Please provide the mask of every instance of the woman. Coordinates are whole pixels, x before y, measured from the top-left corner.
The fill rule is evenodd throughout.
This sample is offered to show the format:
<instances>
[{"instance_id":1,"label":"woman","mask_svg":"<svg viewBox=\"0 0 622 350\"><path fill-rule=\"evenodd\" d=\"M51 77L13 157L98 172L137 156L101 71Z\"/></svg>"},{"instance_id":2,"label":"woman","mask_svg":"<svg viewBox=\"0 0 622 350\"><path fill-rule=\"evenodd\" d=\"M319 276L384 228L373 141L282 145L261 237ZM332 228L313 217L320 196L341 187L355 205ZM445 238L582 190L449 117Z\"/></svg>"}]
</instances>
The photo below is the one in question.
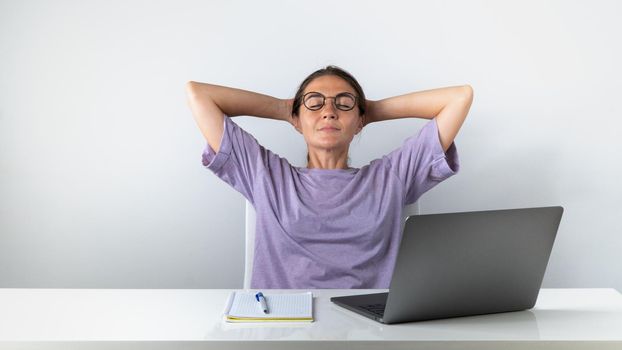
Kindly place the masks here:
<instances>
[{"instance_id":1,"label":"woman","mask_svg":"<svg viewBox=\"0 0 622 350\"><path fill-rule=\"evenodd\" d=\"M469 110L474 95L469 85L414 92L377 101L366 100L362 89L354 77L338 67L329 66L313 73L303 81L293 99L284 100L248 91L197 82L188 82L189 104L198 125L207 142L203 157L203 164L248 199L254 206L257 214L254 261L251 288L299 289L320 288L388 288L402 232L403 209L440 182L456 173L459 167L456 148L453 142ZM401 147L361 168L350 168L347 163L349 146L354 136L370 123L405 117L431 118L416 136L409 137ZM249 134L237 126L229 117L245 115L288 121L304 136L308 149L308 167L293 167L287 160L264 148Z\"/></svg>"}]
</instances>

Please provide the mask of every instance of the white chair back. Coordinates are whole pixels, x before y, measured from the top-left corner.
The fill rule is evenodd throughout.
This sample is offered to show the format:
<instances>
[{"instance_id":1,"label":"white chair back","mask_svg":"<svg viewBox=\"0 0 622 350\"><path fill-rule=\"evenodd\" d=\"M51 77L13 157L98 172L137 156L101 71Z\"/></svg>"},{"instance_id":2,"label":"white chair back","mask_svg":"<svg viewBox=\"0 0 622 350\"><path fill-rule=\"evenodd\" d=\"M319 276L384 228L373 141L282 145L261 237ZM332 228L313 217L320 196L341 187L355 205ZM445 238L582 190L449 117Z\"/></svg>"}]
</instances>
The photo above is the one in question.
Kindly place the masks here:
<instances>
[{"instance_id":1,"label":"white chair back","mask_svg":"<svg viewBox=\"0 0 622 350\"><path fill-rule=\"evenodd\" d=\"M245 216L245 263L244 278L243 289L250 289L250 284L252 273L253 268L255 233L256 218L256 214L253 206L247 199L246 203Z\"/></svg>"}]
</instances>

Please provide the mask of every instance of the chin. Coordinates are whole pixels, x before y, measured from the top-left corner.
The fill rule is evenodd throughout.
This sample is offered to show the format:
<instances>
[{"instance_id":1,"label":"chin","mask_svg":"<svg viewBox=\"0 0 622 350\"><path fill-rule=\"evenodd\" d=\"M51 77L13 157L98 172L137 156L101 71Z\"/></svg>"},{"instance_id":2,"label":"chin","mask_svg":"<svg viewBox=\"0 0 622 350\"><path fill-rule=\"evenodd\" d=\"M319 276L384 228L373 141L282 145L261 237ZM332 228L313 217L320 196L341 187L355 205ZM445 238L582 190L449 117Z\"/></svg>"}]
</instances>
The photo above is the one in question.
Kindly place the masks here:
<instances>
[{"instance_id":1,"label":"chin","mask_svg":"<svg viewBox=\"0 0 622 350\"><path fill-rule=\"evenodd\" d=\"M343 142L319 142L315 144L316 147L324 149L335 149L344 148L348 146L348 144L344 144Z\"/></svg>"}]
</instances>

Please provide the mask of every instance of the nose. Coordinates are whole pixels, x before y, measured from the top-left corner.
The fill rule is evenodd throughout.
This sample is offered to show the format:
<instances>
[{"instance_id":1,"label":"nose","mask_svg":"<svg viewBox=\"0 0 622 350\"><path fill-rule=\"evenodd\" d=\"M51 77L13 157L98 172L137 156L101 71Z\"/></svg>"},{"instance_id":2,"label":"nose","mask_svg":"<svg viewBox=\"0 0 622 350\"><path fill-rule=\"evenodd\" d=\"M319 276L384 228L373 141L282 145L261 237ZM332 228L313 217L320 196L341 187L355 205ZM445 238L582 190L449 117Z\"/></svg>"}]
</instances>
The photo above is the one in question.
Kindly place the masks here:
<instances>
[{"instance_id":1,"label":"nose","mask_svg":"<svg viewBox=\"0 0 622 350\"><path fill-rule=\"evenodd\" d=\"M337 112L335 107L335 103L333 98L327 98L324 105L322 109L322 115L323 119L336 119L337 117Z\"/></svg>"}]
</instances>

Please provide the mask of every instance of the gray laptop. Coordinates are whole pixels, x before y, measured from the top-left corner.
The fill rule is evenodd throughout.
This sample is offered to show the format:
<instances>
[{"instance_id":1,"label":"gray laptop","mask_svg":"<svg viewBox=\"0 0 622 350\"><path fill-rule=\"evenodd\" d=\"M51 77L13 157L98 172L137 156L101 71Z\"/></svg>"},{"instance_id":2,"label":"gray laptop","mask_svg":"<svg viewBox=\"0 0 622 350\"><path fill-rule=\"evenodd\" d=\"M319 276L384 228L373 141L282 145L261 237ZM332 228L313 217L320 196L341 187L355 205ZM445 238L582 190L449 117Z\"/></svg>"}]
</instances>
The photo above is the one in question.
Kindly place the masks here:
<instances>
[{"instance_id":1,"label":"gray laptop","mask_svg":"<svg viewBox=\"0 0 622 350\"><path fill-rule=\"evenodd\" d=\"M330 300L338 305L365 316L386 324L524 310L532 308L535 304L563 212L563 207L548 207L409 216L406 222L388 294L382 293L334 297Z\"/></svg>"}]
</instances>

